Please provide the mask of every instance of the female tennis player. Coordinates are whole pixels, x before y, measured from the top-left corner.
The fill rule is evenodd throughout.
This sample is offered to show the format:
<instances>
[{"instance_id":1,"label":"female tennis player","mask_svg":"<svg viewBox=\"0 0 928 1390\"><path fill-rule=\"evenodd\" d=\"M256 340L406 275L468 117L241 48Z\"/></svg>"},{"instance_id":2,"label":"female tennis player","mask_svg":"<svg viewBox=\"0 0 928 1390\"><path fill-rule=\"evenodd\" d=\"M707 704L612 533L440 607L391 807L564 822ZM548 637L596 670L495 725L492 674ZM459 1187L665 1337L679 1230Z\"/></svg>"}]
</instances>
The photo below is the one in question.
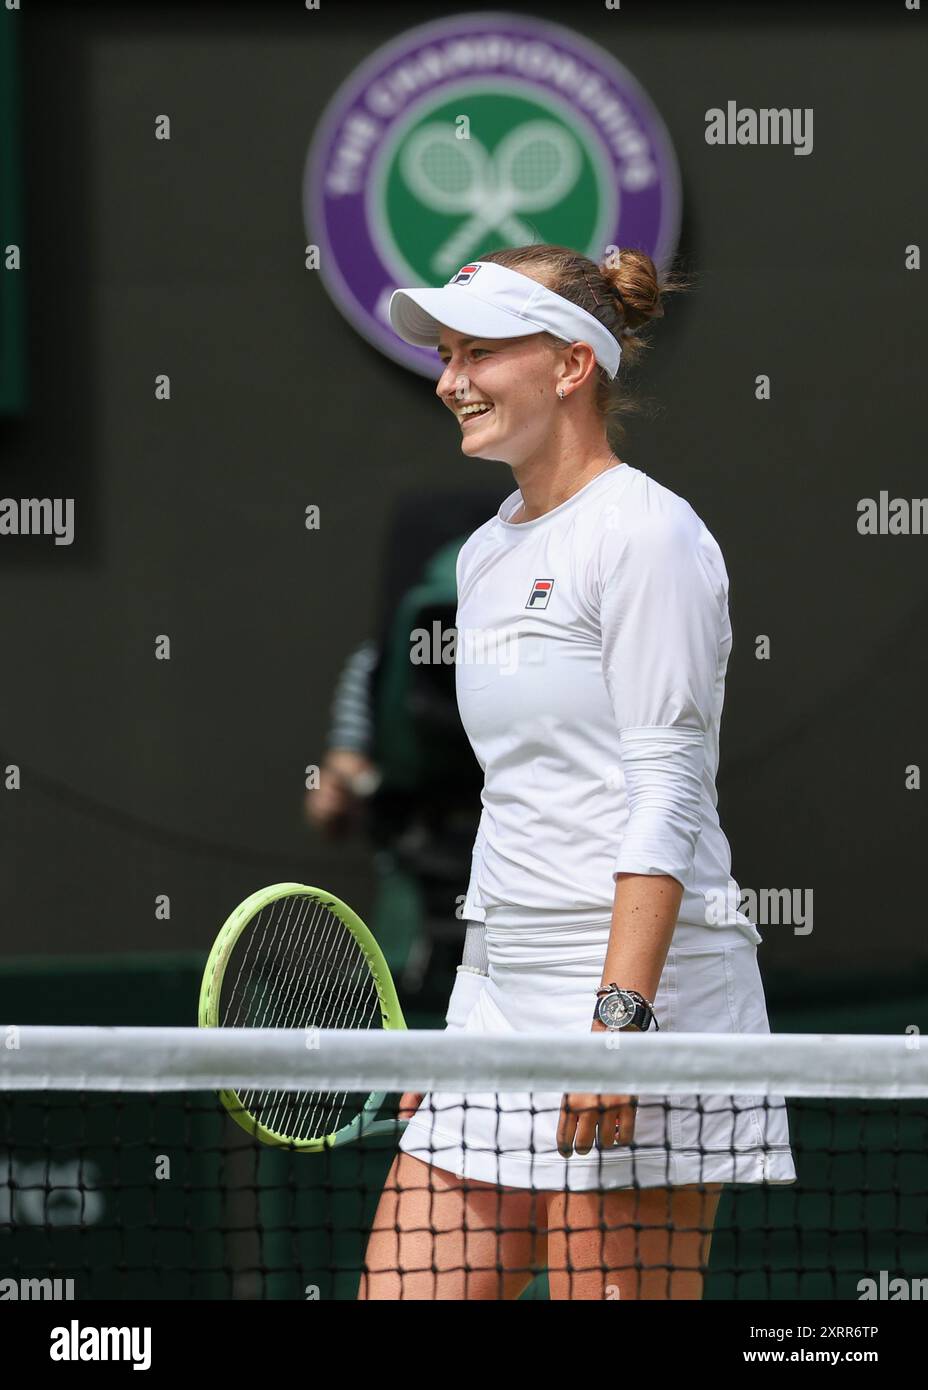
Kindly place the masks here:
<instances>
[{"instance_id":1,"label":"female tennis player","mask_svg":"<svg viewBox=\"0 0 928 1390\"><path fill-rule=\"evenodd\" d=\"M507 463L518 488L464 544L458 558L457 691L461 719L486 778L463 918L471 924L446 1023L467 1033L567 1032L655 1028L708 1033L770 1032L753 925L739 910L729 846L716 811L720 721L731 641L727 572L718 544L688 502L611 451L608 436L620 359L632 362L643 347L638 331L663 312L661 295L683 286L678 276L660 282L651 258L631 249L598 264L564 247L544 244L498 251L465 266L441 288L396 290L389 305L392 324L404 341L435 346L444 365L435 393L457 421L464 455ZM551 1298L700 1298L719 1194L724 1183L788 1183L796 1180L783 1098L559 1094L433 1094L402 1099L410 1119L378 1207L361 1282L361 1298L513 1298L546 1266Z\"/></svg>"}]
</instances>

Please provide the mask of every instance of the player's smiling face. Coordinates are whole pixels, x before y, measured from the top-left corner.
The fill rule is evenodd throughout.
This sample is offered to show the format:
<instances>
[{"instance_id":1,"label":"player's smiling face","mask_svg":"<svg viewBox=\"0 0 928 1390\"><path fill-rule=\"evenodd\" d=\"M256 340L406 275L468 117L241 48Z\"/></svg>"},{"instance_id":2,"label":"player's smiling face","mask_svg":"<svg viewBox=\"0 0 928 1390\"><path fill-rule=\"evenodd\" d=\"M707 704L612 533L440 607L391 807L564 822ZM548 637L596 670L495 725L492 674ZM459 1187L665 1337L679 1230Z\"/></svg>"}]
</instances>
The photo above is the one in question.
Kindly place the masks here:
<instances>
[{"instance_id":1,"label":"player's smiling face","mask_svg":"<svg viewBox=\"0 0 928 1390\"><path fill-rule=\"evenodd\" d=\"M558 357L542 333L508 339L476 338L443 327L437 350L444 367L435 392L456 417L461 434L462 451L468 455L504 461L515 466L538 449L550 429L550 418L558 404L555 389Z\"/></svg>"}]
</instances>

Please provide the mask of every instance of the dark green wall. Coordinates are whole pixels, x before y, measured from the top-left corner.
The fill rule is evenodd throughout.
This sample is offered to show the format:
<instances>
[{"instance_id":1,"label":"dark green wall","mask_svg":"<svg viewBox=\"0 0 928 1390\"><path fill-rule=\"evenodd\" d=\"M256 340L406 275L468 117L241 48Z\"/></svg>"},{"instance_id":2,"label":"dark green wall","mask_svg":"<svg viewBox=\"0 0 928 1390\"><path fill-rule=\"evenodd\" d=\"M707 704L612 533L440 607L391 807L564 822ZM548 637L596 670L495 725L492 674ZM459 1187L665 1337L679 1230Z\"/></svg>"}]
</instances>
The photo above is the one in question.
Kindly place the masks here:
<instances>
[{"instance_id":1,"label":"dark green wall","mask_svg":"<svg viewBox=\"0 0 928 1390\"><path fill-rule=\"evenodd\" d=\"M345 656L376 621L380 545L392 502L410 487L441 493L467 482L509 484L504 465L466 461L430 383L384 359L347 324L302 260L301 174L310 134L338 82L396 30L440 12L434 5L352 7L348 0L317 14L257 7L251 17L192 9L28 7L22 23L31 408L26 420L0 422L1 494L75 496L78 536L70 549L30 537L0 546L4 601L0 752L23 769L24 789L0 794L2 954L205 948L232 905L261 883L295 876L333 888L365 914L373 898L370 859L360 844L333 850L310 837L301 820L302 768L321 757L331 686ZM924 39L918 17L837 18L656 8L651 16L592 5L571 10L571 23L622 59L658 103L676 146L684 176L683 254L700 283L660 324L639 386L660 408L634 421L623 456L689 500L719 540L731 575L734 642L723 728L720 809L742 886L814 889L815 931L762 927L769 978L831 984L844 970L885 978L928 960L922 908L923 794L904 790L904 767L925 761L927 538L856 535L858 498L924 494L923 373L927 319L921 275L903 270L904 246L923 238L928 202L922 171ZM703 139L705 109L733 97L744 103L814 107L815 153L802 159L783 149L709 149ZM153 116L168 110L175 126L170 149L152 139ZM308 534L301 523L306 504L322 506L322 530ZM756 373L772 374L773 402L754 402ZM153 378L170 371L172 403L153 401ZM155 634L172 635L172 662L154 662ZM171 894L171 921L154 920L155 894ZM755 635L771 636L773 660L754 660Z\"/></svg>"}]
</instances>

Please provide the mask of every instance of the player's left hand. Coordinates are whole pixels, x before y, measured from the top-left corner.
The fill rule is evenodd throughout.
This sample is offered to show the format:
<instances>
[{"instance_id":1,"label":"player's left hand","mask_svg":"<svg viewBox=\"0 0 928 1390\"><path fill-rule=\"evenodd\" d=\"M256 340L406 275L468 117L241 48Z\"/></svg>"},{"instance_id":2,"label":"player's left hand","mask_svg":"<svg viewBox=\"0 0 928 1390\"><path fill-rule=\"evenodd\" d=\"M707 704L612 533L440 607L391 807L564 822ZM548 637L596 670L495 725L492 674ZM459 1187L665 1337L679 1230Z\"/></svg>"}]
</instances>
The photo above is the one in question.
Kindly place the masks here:
<instances>
[{"instance_id":1,"label":"player's left hand","mask_svg":"<svg viewBox=\"0 0 928 1390\"><path fill-rule=\"evenodd\" d=\"M568 1158L574 1150L579 1154L588 1154L595 1143L598 1130L600 1149L610 1149L617 1145L629 1145L633 1139L637 1101L635 1097L621 1094L569 1093L563 1097L557 1129L557 1143L559 1154ZM605 1026L594 1020L592 1032L605 1032Z\"/></svg>"},{"instance_id":2,"label":"player's left hand","mask_svg":"<svg viewBox=\"0 0 928 1390\"><path fill-rule=\"evenodd\" d=\"M609 1149L617 1145L629 1145L633 1140L637 1098L626 1095L604 1095L592 1093L568 1093L563 1098L557 1130L558 1153L567 1158L574 1149L578 1154L588 1154L595 1143L598 1129L600 1149Z\"/></svg>"}]
</instances>

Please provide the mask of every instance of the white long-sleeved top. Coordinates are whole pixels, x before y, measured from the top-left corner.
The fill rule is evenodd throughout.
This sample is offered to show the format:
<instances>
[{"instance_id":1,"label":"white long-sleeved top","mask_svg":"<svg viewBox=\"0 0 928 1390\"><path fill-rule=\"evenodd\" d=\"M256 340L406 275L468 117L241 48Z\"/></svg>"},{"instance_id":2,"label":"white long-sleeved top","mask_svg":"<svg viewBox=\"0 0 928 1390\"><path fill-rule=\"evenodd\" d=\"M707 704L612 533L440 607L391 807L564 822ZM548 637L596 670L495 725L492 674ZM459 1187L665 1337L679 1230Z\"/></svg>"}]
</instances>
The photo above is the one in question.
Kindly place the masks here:
<instances>
[{"instance_id":1,"label":"white long-sleeved top","mask_svg":"<svg viewBox=\"0 0 928 1390\"><path fill-rule=\"evenodd\" d=\"M689 503L638 469L623 463L601 473L561 505L528 523L508 521L523 499L517 489L502 504L497 515L468 537L458 556L456 683L461 720L486 778L463 918L483 922L487 909L569 910L580 924L610 917L617 873L670 874L684 886L678 923L759 941L761 935L737 906L741 892L731 875L731 849L719 823L716 784L725 675L732 642L728 606L728 576L719 546Z\"/></svg>"}]
</instances>

